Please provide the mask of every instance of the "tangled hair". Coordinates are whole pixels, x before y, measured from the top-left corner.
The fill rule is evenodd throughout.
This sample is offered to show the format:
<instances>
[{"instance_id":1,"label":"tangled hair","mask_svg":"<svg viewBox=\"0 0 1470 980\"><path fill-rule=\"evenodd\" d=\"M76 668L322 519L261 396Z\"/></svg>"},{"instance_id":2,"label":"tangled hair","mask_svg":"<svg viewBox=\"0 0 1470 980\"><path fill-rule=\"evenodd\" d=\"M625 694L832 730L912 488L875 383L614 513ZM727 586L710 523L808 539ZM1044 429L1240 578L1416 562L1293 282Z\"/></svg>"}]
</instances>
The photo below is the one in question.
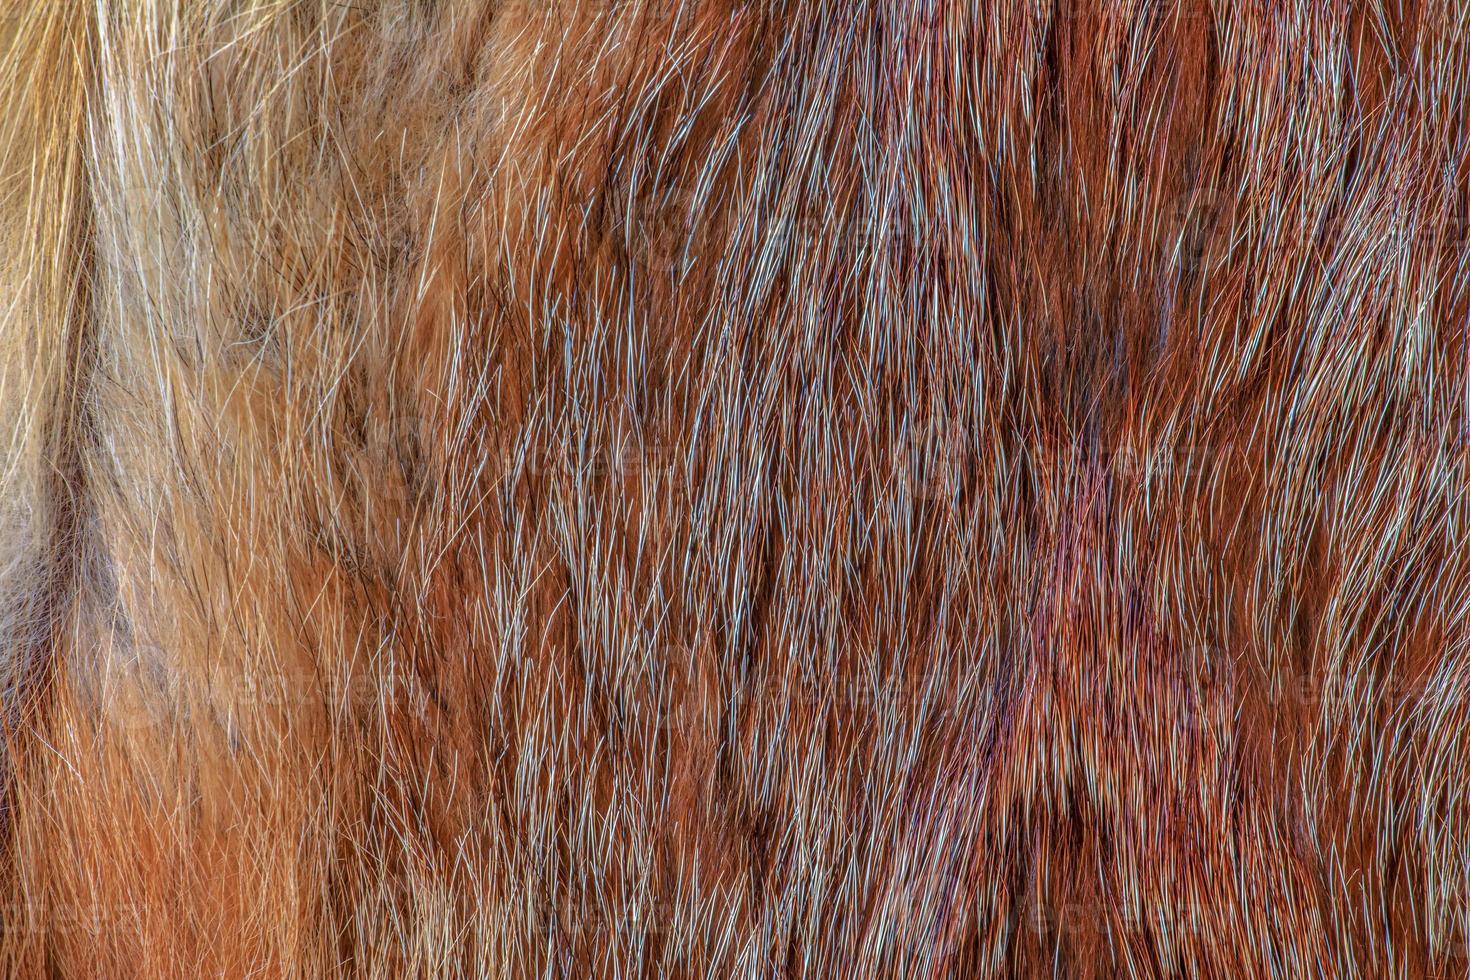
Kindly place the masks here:
<instances>
[{"instance_id":1,"label":"tangled hair","mask_svg":"<svg viewBox=\"0 0 1470 980\"><path fill-rule=\"evenodd\" d=\"M35 0L0 16L0 711L4 721L0 965L13 977L1427 977L1470 968L1470 458L1470 6L1448 0Z\"/></svg>"}]
</instances>

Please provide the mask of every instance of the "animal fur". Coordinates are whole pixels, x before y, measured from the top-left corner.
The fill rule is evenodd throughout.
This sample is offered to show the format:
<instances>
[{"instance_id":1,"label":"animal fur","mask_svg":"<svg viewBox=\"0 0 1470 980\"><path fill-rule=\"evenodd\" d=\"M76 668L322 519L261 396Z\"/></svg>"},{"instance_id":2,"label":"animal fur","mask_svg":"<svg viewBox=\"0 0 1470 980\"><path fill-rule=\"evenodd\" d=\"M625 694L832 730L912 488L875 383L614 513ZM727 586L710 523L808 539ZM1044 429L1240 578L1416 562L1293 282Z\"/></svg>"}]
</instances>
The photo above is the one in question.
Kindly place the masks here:
<instances>
[{"instance_id":1,"label":"animal fur","mask_svg":"<svg viewBox=\"0 0 1470 980\"><path fill-rule=\"evenodd\" d=\"M10 976L965 977L1407 977L1464 975L1470 964L1470 515L1466 501L1470 333L1470 7L1453 0L12 0L0 17L0 628L6 748L0 958Z\"/></svg>"}]
</instances>

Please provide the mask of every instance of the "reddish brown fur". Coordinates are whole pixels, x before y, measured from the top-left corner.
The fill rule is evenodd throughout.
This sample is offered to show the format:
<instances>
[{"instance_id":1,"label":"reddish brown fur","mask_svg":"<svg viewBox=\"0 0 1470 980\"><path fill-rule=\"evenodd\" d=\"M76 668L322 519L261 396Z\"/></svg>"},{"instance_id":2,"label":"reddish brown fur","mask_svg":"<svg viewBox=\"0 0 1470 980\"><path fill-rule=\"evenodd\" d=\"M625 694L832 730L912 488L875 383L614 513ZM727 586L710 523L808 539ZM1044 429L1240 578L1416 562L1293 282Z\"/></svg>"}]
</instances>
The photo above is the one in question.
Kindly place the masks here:
<instances>
[{"instance_id":1,"label":"reddish brown fur","mask_svg":"<svg viewBox=\"0 0 1470 980\"><path fill-rule=\"evenodd\" d=\"M1469 14L1455 1L430 0L97 3L38 4L0 22L0 283L0 403L13 418L0 518L0 627L10 708L4 961L16 976L1414 976L1464 974L1470 937L1470 805L1457 785L1470 757L1466 435Z\"/></svg>"}]
</instances>

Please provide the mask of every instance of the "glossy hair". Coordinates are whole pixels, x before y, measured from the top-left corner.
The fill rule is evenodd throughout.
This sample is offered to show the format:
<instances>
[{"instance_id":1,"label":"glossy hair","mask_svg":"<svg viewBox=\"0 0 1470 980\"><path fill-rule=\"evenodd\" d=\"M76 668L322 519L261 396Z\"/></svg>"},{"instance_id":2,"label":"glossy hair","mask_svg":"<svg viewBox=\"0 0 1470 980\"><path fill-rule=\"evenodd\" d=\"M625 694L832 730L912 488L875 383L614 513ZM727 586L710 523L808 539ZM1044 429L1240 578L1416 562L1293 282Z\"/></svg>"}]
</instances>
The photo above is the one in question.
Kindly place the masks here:
<instances>
[{"instance_id":1,"label":"glossy hair","mask_svg":"<svg viewBox=\"0 0 1470 980\"><path fill-rule=\"evenodd\" d=\"M0 640L5 740L1 955L9 975L654 977L1419 976L1465 972L1470 925L1468 424L1470 8L1456 0L444 0L97 0L22 4L0 26Z\"/></svg>"}]
</instances>

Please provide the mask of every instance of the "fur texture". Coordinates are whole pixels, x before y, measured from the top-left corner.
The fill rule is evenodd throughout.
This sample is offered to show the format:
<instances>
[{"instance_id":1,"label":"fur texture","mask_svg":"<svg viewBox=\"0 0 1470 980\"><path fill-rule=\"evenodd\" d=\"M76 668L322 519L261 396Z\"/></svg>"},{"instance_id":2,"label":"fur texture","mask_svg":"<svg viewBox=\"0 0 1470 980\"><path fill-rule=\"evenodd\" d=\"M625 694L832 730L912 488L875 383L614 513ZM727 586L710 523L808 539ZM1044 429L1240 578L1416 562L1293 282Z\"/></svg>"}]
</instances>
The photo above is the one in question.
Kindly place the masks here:
<instances>
[{"instance_id":1,"label":"fur texture","mask_svg":"<svg viewBox=\"0 0 1470 980\"><path fill-rule=\"evenodd\" d=\"M1466 527L1470 10L1456 0L290 0L20 0L0 18L0 414L7 425L0 518L0 616L7 744L2 958L15 976L967 977L971 976L1464 976L1470 935L1470 527Z\"/></svg>"}]
</instances>

